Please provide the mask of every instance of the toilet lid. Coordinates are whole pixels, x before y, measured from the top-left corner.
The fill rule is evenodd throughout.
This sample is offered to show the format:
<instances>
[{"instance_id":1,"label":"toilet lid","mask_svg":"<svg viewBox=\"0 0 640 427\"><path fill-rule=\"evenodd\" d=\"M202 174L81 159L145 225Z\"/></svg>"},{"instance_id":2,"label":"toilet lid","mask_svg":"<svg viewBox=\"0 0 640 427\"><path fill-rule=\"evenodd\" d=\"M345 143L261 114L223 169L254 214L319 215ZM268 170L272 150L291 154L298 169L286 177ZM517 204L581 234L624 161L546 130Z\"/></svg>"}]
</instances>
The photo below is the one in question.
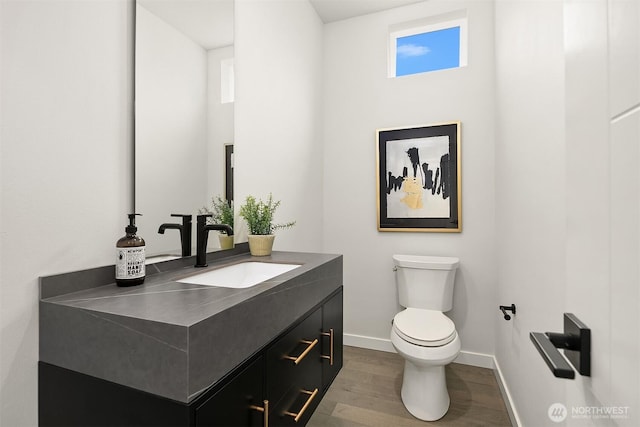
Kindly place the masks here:
<instances>
[{"instance_id":1,"label":"toilet lid","mask_svg":"<svg viewBox=\"0 0 640 427\"><path fill-rule=\"evenodd\" d=\"M455 326L453 322L441 312L432 310L408 308L394 316L393 326L394 330L405 340L414 344L422 346L442 346L452 341L456 335Z\"/></svg>"}]
</instances>

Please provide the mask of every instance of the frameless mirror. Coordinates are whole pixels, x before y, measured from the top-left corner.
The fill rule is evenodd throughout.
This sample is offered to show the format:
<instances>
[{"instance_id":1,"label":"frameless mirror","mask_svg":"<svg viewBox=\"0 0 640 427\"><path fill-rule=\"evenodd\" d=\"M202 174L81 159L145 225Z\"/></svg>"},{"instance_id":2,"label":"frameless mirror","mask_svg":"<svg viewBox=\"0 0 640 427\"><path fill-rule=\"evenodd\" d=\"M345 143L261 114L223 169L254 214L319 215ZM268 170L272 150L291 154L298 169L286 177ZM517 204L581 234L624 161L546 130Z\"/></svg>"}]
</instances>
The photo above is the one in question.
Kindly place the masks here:
<instances>
[{"instance_id":1,"label":"frameless mirror","mask_svg":"<svg viewBox=\"0 0 640 427\"><path fill-rule=\"evenodd\" d=\"M201 208L210 206L213 195L233 201L233 153L234 82L233 78L234 38L234 0L136 0L135 92L135 211L144 215L137 220L139 235L145 239L147 246L147 257L182 254L179 230L169 229L163 234L158 233L160 225L166 223L182 223L180 218L170 217L174 214L192 214L193 218L192 254L195 255L195 217ZM208 251L220 249L219 240L212 235L209 239Z\"/></svg>"}]
</instances>

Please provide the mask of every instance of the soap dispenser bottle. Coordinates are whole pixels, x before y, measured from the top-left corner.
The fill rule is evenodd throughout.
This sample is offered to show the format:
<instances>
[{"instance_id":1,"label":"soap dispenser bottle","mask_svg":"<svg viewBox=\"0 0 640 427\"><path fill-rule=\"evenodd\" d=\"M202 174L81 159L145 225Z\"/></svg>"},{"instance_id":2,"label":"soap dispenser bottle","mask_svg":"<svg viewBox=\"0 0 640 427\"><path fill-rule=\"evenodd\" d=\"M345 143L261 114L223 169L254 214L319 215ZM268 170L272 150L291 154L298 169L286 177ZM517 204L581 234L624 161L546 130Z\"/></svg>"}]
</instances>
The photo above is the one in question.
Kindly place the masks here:
<instances>
[{"instance_id":1,"label":"soap dispenser bottle","mask_svg":"<svg viewBox=\"0 0 640 427\"><path fill-rule=\"evenodd\" d=\"M145 241L140 237L136 235L137 229L135 225L135 216L141 214L129 214L129 224L125 229L126 235L117 241L116 248L116 284L119 286L131 286L143 284L145 277Z\"/></svg>"}]
</instances>

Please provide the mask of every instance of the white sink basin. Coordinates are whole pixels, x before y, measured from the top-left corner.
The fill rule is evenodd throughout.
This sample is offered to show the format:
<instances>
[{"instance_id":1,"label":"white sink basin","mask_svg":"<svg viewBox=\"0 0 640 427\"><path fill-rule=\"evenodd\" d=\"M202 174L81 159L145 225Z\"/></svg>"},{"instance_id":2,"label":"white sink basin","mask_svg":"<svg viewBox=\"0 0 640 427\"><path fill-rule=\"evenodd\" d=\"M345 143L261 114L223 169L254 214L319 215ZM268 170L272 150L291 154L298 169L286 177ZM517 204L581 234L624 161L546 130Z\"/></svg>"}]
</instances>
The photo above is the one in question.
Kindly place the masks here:
<instances>
[{"instance_id":1,"label":"white sink basin","mask_svg":"<svg viewBox=\"0 0 640 427\"><path fill-rule=\"evenodd\" d=\"M288 264L257 262L244 262L190 276L177 281L181 283L232 288L247 288L253 286L301 266L297 264Z\"/></svg>"},{"instance_id":2,"label":"white sink basin","mask_svg":"<svg viewBox=\"0 0 640 427\"><path fill-rule=\"evenodd\" d=\"M181 256L177 255L159 255L147 258L146 257L145 263L148 264L152 264L181 258Z\"/></svg>"}]
</instances>

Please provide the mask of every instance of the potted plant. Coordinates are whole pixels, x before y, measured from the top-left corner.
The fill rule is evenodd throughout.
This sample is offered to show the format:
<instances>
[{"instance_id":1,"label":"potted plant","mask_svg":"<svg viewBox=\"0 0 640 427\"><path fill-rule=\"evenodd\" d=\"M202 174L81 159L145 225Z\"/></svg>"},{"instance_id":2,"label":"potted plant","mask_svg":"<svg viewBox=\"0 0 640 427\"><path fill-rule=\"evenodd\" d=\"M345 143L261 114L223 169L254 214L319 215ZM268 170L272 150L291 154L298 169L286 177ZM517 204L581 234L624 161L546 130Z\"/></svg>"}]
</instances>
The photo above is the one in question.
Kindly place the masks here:
<instances>
[{"instance_id":1,"label":"potted plant","mask_svg":"<svg viewBox=\"0 0 640 427\"><path fill-rule=\"evenodd\" d=\"M274 231L278 229L284 229L289 228L295 225L295 221L282 224L274 224L273 221L275 211L280 205L280 201L274 201L271 192L266 201L258 200L252 196L247 196L245 203L240 208L239 213L246 221L249 229L248 240L251 254L255 256L265 256L271 254L274 238L275 238Z\"/></svg>"},{"instance_id":2,"label":"potted plant","mask_svg":"<svg viewBox=\"0 0 640 427\"><path fill-rule=\"evenodd\" d=\"M208 214L213 215L206 221L210 224L225 224L229 226L233 229L234 223L234 216L233 201L228 201L219 196L212 197L210 208L203 207L199 211L200 214ZM234 245L234 235L230 236L220 231L219 238L221 249L231 249Z\"/></svg>"}]
</instances>

